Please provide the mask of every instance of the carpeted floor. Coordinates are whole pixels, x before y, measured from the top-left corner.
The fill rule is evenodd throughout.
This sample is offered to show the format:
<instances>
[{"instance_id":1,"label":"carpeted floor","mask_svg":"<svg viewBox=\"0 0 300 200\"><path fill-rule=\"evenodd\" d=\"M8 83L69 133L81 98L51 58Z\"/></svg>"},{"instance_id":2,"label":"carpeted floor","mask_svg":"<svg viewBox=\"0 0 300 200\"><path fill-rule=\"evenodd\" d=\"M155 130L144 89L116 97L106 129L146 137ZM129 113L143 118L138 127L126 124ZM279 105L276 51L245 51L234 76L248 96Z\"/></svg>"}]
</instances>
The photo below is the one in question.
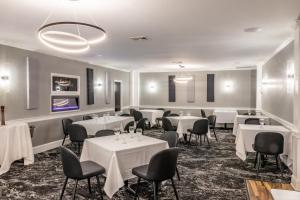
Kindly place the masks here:
<instances>
[{"instance_id":1,"label":"carpeted floor","mask_svg":"<svg viewBox=\"0 0 300 200\"><path fill-rule=\"evenodd\" d=\"M185 200L245 200L248 198L245 184L245 179L256 179L255 169L253 167L253 154L249 155L250 158L245 162L241 161L235 154L235 150L234 137L230 131L218 130L217 133L220 141L211 140L211 146L209 149L206 144L200 147L190 146L180 143L179 146L182 150L179 157L178 166L181 177L181 181L175 179L180 199ZM0 176L0 199L18 199L43 200L58 199L64 180L58 149L57 149L35 155L35 163L30 166L24 166L19 162L14 163L8 173ZM290 181L291 172L285 167L283 179L280 174L275 165L273 159L269 159L265 166L262 170L259 178L268 181L278 181L289 183ZM167 182L161 186L159 194L160 199L175 199L174 194L169 182ZM82 180L79 184L79 194L76 199L87 199L84 195L88 195L87 182ZM117 200L122 199L134 199L124 188L114 195L113 199ZM152 188L145 185L141 190L140 199L151 199ZM71 199L71 190L73 187L73 181L70 181L67 187L70 190L65 193L64 199ZM147 136L157 137L161 134L159 130L154 129L146 132ZM96 190L95 185L96 181L93 180L92 185L94 186L93 191ZM89 199L95 199L96 195L89 197ZM131 184L137 180L130 180ZM104 199L108 199L105 195Z\"/></svg>"}]
</instances>

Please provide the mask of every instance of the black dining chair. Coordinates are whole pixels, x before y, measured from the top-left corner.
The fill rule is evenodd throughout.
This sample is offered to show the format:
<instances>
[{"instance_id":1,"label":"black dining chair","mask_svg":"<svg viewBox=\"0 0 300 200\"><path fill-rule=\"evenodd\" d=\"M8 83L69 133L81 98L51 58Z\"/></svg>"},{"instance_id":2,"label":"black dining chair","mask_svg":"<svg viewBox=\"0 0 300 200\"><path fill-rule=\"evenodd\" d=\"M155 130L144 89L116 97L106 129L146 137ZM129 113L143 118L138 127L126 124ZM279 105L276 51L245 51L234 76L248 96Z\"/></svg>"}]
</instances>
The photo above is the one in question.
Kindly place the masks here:
<instances>
[{"instance_id":1,"label":"black dining chair","mask_svg":"<svg viewBox=\"0 0 300 200\"><path fill-rule=\"evenodd\" d=\"M164 150L163 150L153 155L148 165L145 165L137 167L132 169L132 174L137 176L138 178L137 185L135 193L135 199L137 199L139 190L139 186L141 179L144 179L150 182L152 182L154 193L153 191L154 196L154 200L157 200L158 188L159 185L162 181L171 180L175 195L177 200L179 199L178 195L173 178L175 174L176 169L179 150L178 148L172 148Z\"/></svg>"},{"instance_id":2,"label":"black dining chair","mask_svg":"<svg viewBox=\"0 0 300 200\"><path fill-rule=\"evenodd\" d=\"M162 118L165 117L169 116L171 112L172 111L168 110L164 112L162 117L160 117L156 118L157 127L160 127L160 121L162 121Z\"/></svg>"},{"instance_id":3,"label":"black dining chair","mask_svg":"<svg viewBox=\"0 0 300 200\"><path fill-rule=\"evenodd\" d=\"M142 133L144 134L144 130L146 129L146 120L148 119L144 118L142 119L141 119L137 122L136 127L137 130L138 128L142 129Z\"/></svg>"},{"instance_id":4,"label":"black dining chair","mask_svg":"<svg viewBox=\"0 0 300 200\"><path fill-rule=\"evenodd\" d=\"M260 119L258 118L248 118L245 120L245 124L255 125L259 125L260 123Z\"/></svg>"},{"instance_id":5,"label":"black dining chair","mask_svg":"<svg viewBox=\"0 0 300 200\"><path fill-rule=\"evenodd\" d=\"M261 168L261 157L267 155L271 155L275 156L277 169L279 167L281 174L281 176L283 176L282 165L279 155L283 153L284 142L284 138L281 133L269 132L259 132L255 137L255 141L253 147L253 148L256 152L256 156L254 166L256 167L257 171L257 175L258 177L260 166Z\"/></svg>"},{"instance_id":6,"label":"black dining chair","mask_svg":"<svg viewBox=\"0 0 300 200\"><path fill-rule=\"evenodd\" d=\"M164 133L167 131L176 131L177 129L177 127L172 125L171 121L167 118L165 117L163 117L162 120L162 126Z\"/></svg>"},{"instance_id":7,"label":"black dining chair","mask_svg":"<svg viewBox=\"0 0 300 200\"><path fill-rule=\"evenodd\" d=\"M114 135L114 130L108 129L102 129L104 130L100 130L96 132L95 137L101 137Z\"/></svg>"},{"instance_id":8,"label":"black dining chair","mask_svg":"<svg viewBox=\"0 0 300 200\"><path fill-rule=\"evenodd\" d=\"M127 113L123 113L119 116L123 116L126 117L131 115Z\"/></svg>"},{"instance_id":9,"label":"black dining chair","mask_svg":"<svg viewBox=\"0 0 300 200\"><path fill-rule=\"evenodd\" d=\"M63 146L65 141L65 140L68 135L69 135L68 130L69 124L70 126L73 122L73 120L68 118L62 120L62 125L63 129L64 137L62 144Z\"/></svg>"},{"instance_id":10,"label":"black dining chair","mask_svg":"<svg viewBox=\"0 0 300 200\"><path fill-rule=\"evenodd\" d=\"M211 115L207 117L209 124L209 128L213 130L214 135L216 139L217 142L218 140L215 130L216 128L216 115Z\"/></svg>"},{"instance_id":11,"label":"black dining chair","mask_svg":"<svg viewBox=\"0 0 300 200\"><path fill-rule=\"evenodd\" d=\"M201 111L201 117L206 118L206 114L204 110L203 109L199 110Z\"/></svg>"},{"instance_id":12,"label":"black dining chair","mask_svg":"<svg viewBox=\"0 0 300 200\"><path fill-rule=\"evenodd\" d=\"M83 120L88 120L92 119L92 117L88 115L84 115L86 116L83 116Z\"/></svg>"},{"instance_id":13,"label":"black dining chair","mask_svg":"<svg viewBox=\"0 0 300 200\"><path fill-rule=\"evenodd\" d=\"M160 139L168 142L168 144L169 148L173 148L177 147L179 135L178 134L176 131L170 131L166 132L160 136ZM179 172L177 166L176 167L176 172L178 180L180 181L180 177Z\"/></svg>"},{"instance_id":14,"label":"black dining chair","mask_svg":"<svg viewBox=\"0 0 300 200\"><path fill-rule=\"evenodd\" d=\"M127 123L124 129L124 132L125 130L128 134L129 132L129 128L130 126L134 126L134 121L130 121L132 122Z\"/></svg>"},{"instance_id":15,"label":"black dining chair","mask_svg":"<svg viewBox=\"0 0 300 200\"><path fill-rule=\"evenodd\" d=\"M100 183L99 176L103 175L105 171L105 168L98 164L92 161L88 161L80 162L77 156L70 150L65 147L61 146L60 148L61 158L63 169L64 174L66 178L63 187L60 197L60 200L62 200L66 186L68 182L68 179L72 179L76 181L75 186L73 192L73 200L75 200L78 183L78 181L86 179L88 180L88 184L89 192L92 193L90 179L94 177L96 177L97 183L101 197L101 199L103 199L103 195Z\"/></svg>"},{"instance_id":16,"label":"black dining chair","mask_svg":"<svg viewBox=\"0 0 300 200\"><path fill-rule=\"evenodd\" d=\"M202 145L202 136L204 136L204 143L206 138L207 140L207 142L210 147L210 144L207 135L208 131L209 123L207 119L200 119L195 122L193 126L193 129L188 129L188 132L190 132L189 143L190 143L192 135L195 135L196 137L196 144L199 136L200 140L200 145Z\"/></svg>"},{"instance_id":17,"label":"black dining chair","mask_svg":"<svg viewBox=\"0 0 300 200\"><path fill-rule=\"evenodd\" d=\"M139 111L134 111L133 114L134 120L137 122L142 119L143 119L143 116L141 112Z\"/></svg>"},{"instance_id":18,"label":"black dining chair","mask_svg":"<svg viewBox=\"0 0 300 200\"><path fill-rule=\"evenodd\" d=\"M172 117L172 116L175 117L179 117L180 115L176 113L170 113L169 116Z\"/></svg>"},{"instance_id":19,"label":"black dining chair","mask_svg":"<svg viewBox=\"0 0 300 200\"><path fill-rule=\"evenodd\" d=\"M88 136L87 133L86 129L82 125L76 124L72 124L68 126L69 137L71 142L78 145L77 146L78 150L77 148L78 153L80 153L81 145Z\"/></svg>"},{"instance_id":20,"label":"black dining chair","mask_svg":"<svg viewBox=\"0 0 300 200\"><path fill-rule=\"evenodd\" d=\"M134 113L135 110L136 112L136 109L130 108L129 110L130 116L134 116L133 112Z\"/></svg>"}]
</instances>

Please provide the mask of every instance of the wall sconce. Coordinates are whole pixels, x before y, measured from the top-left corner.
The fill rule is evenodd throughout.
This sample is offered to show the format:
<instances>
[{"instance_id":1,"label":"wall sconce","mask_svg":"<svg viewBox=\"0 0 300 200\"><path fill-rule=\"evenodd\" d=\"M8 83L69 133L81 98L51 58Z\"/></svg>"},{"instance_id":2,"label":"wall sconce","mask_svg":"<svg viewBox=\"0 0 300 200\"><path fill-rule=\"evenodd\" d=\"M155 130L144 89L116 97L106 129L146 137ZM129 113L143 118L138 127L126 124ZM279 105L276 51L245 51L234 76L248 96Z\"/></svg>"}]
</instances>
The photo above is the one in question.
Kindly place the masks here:
<instances>
[{"instance_id":1,"label":"wall sconce","mask_svg":"<svg viewBox=\"0 0 300 200\"><path fill-rule=\"evenodd\" d=\"M294 73L295 69L295 65L293 60L289 60L287 63L287 86L286 84L287 89L287 93L291 94L292 93L294 92L294 85L295 71Z\"/></svg>"},{"instance_id":2,"label":"wall sconce","mask_svg":"<svg viewBox=\"0 0 300 200\"><path fill-rule=\"evenodd\" d=\"M233 91L233 82L231 81L225 81L224 84L224 91L228 93Z\"/></svg>"},{"instance_id":3,"label":"wall sconce","mask_svg":"<svg viewBox=\"0 0 300 200\"><path fill-rule=\"evenodd\" d=\"M154 82L150 82L149 85L149 92L151 93L155 93L157 90L157 84Z\"/></svg>"},{"instance_id":4,"label":"wall sconce","mask_svg":"<svg viewBox=\"0 0 300 200\"><path fill-rule=\"evenodd\" d=\"M95 88L101 88L103 84L101 82L97 82L95 85Z\"/></svg>"},{"instance_id":5,"label":"wall sconce","mask_svg":"<svg viewBox=\"0 0 300 200\"><path fill-rule=\"evenodd\" d=\"M10 83L10 79L9 75L5 74L1 74L0 72L0 89L6 92L10 91L9 90Z\"/></svg>"}]
</instances>

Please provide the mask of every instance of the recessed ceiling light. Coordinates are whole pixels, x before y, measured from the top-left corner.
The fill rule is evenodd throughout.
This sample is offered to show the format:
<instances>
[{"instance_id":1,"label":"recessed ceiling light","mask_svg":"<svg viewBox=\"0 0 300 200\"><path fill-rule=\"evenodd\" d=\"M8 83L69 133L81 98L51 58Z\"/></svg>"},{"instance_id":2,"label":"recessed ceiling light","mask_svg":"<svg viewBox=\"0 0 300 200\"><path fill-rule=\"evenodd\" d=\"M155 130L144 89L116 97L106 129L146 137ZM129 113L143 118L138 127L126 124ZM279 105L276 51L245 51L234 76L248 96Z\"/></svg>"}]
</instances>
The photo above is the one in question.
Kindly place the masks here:
<instances>
[{"instance_id":1,"label":"recessed ceiling light","mask_svg":"<svg viewBox=\"0 0 300 200\"><path fill-rule=\"evenodd\" d=\"M251 27L244 29L244 32L250 33L261 32L262 30L262 28L260 27Z\"/></svg>"},{"instance_id":2,"label":"recessed ceiling light","mask_svg":"<svg viewBox=\"0 0 300 200\"><path fill-rule=\"evenodd\" d=\"M135 41L144 40L148 40L149 38L145 36L135 36L131 37L128 37L131 39Z\"/></svg>"},{"instance_id":3,"label":"recessed ceiling light","mask_svg":"<svg viewBox=\"0 0 300 200\"><path fill-rule=\"evenodd\" d=\"M182 64L184 62L180 61L174 61L171 63L178 64Z\"/></svg>"},{"instance_id":4,"label":"recessed ceiling light","mask_svg":"<svg viewBox=\"0 0 300 200\"><path fill-rule=\"evenodd\" d=\"M183 69L184 67L185 69L185 66L180 64L179 67Z\"/></svg>"}]
</instances>

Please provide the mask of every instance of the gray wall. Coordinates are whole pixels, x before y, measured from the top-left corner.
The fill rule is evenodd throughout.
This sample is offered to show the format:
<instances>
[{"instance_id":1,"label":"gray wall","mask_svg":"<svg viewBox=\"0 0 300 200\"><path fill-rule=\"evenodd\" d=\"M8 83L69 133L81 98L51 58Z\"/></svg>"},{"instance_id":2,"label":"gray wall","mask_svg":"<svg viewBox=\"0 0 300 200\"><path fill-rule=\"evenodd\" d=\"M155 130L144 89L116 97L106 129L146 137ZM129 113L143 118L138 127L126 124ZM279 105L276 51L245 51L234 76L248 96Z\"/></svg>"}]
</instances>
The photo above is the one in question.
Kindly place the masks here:
<instances>
[{"instance_id":1,"label":"gray wall","mask_svg":"<svg viewBox=\"0 0 300 200\"><path fill-rule=\"evenodd\" d=\"M294 61L294 46L292 41L288 46L278 53L267 62L262 68L262 109L287 121L293 123L293 102L294 94L292 90L293 80L289 81L287 74L288 68L292 66Z\"/></svg>"},{"instance_id":2,"label":"gray wall","mask_svg":"<svg viewBox=\"0 0 300 200\"><path fill-rule=\"evenodd\" d=\"M50 104L51 82L51 73L59 73L80 76L80 111L92 111L96 109L114 108L114 104L113 91L112 93L111 104L105 104L104 87L105 89L105 72L107 71L111 73L111 80L122 80L123 88L123 106L129 106L130 102L130 73L93 65L82 62L65 59L38 53L11 47L0 45L0 71L4 69L9 71L10 75L10 91L5 99L6 111L6 118L9 119L25 118L49 115L56 115L59 119L34 123L37 127L33 141L34 146L54 141L62 138L61 123L60 114L50 114ZM37 62L40 69L39 72L39 108L35 110L26 110L26 56L29 56ZM103 84L101 88L95 88L95 105L87 105L86 88L86 68L88 67L94 69L94 78L95 82L100 79ZM3 101L3 94L1 98Z\"/></svg>"},{"instance_id":3,"label":"gray wall","mask_svg":"<svg viewBox=\"0 0 300 200\"><path fill-rule=\"evenodd\" d=\"M176 102L172 103L168 102L168 75L180 75L180 73L172 72L150 73L140 73L140 105L167 106L188 106L211 107L237 107L256 108L256 70L235 70L233 71L223 71L203 72L205 71L197 72L185 72L184 75L194 75L195 79L195 103L187 103L187 88L185 84L176 84ZM206 102L207 78L207 73L211 73L215 74L215 102ZM230 80L233 84L233 90L229 92L224 91L224 83ZM151 84L155 84L157 90L151 92L150 87Z\"/></svg>"}]
</instances>

